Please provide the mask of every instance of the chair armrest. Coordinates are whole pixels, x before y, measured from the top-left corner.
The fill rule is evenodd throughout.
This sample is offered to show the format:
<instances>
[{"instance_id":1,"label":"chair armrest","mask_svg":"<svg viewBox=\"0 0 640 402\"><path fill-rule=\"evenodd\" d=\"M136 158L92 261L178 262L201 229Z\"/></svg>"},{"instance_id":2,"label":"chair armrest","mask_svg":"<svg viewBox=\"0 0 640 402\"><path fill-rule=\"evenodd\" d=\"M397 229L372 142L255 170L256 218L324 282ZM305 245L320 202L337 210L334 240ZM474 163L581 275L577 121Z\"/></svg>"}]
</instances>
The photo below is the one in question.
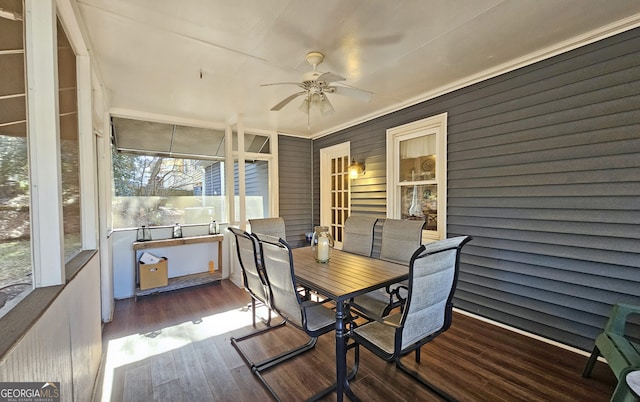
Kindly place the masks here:
<instances>
[{"instance_id":1,"label":"chair armrest","mask_svg":"<svg viewBox=\"0 0 640 402\"><path fill-rule=\"evenodd\" d=\"M388 320L382 319L382 323L385 325L390 326L397 329L402 328L399 324Z\"/></svg>"},{"instance_id":2,"label":"chair armrest","mask_svg":"<svg viewBox=\"0 0 640 402\"><path fill-rule=\"evenodd\" d=\"M404 285L397 285L392 289L390 289L390 286L387 286L387 291L390 295L390 302L393 303L393 297L395 296L398 302L402 303L403 305L406 300L406 298L401 296L400 291L400 290L404 290L407 295L408 293L408 286Z\"/></svg>"},{"instance_id":3,"label":"chair armrest","mask_svg":"<svg viewBox=\"0 0 640 402\"><path fill-rule=\"evenodd\" d=\"M624 335L625 331L625 327L628 315L633 313L640 314L640 306L622 303L618 303L613 306L608 322L605 327L605 332L610 332L615 333L620 335Z\"/></svg>"}]
</instances>

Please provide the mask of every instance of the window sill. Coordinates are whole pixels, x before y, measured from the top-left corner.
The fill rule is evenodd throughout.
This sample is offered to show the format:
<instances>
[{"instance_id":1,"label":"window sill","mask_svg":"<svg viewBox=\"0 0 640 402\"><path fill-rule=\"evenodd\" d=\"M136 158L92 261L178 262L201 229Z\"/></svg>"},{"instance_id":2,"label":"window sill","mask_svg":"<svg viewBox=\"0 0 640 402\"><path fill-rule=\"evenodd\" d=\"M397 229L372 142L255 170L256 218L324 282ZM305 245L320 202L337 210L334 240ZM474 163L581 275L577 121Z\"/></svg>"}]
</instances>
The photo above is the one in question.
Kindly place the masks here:
<instances>
[{"instance_id":1,"label":"window sill","mask_svg":"<svg viewBox=\"0 0 640 402\"><path fill-rule=\"evenodd\" d=\"M37 288L30 292L24 299L5 315L0 320L0 361L3 360L7 352L20 340L45 312L50 305L57 297L68 283L75 278L78 273L97 252L97 250L86 250L81 252L65 265L65 270L66 284L61 285Z\"/></svg>"}]
</instances>

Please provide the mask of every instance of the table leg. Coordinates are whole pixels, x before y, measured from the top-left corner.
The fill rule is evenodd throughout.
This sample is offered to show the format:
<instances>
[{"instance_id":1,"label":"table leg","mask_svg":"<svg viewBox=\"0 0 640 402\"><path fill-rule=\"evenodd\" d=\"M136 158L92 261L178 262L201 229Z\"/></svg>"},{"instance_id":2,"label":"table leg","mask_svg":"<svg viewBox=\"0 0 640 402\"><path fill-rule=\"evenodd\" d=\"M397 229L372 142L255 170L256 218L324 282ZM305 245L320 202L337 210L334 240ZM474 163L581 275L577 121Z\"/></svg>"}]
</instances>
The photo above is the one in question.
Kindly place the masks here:
<instances>
[{"instance_id":1,"label":"table leg","mask_svg":"<svg viewBox=\"0 0 640 402\"><path fill-rule=\"evenodd\" d=\"M336 341L336 391L337 401L339 402L343 401L343 395L346 378L346 346L344 340L344 332L345 328L344 323L344 303L341 299L336 302L336 323L335 325L336 329L335 333Z\"/></svg>"}]
</instances>

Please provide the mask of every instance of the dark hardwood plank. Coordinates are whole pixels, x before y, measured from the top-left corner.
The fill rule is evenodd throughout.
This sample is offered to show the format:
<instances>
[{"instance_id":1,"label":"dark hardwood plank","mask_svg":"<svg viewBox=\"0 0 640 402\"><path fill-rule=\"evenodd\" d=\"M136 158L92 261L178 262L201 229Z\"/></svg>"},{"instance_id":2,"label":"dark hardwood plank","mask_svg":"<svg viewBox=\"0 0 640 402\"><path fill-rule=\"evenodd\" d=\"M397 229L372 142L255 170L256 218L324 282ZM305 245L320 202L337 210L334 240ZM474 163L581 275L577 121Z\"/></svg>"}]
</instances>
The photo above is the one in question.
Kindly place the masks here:
<instances>
[{"instance_id":1,"label":"dark hardwood plank","mask_svg":"<svg viewBox=\"0 0 640 402\"><path fill-rule=\"evenodd\" d=\"M145 297L138 300L121 300L116 303L114 321L106 325L103 332L104 350L107 354L147 352L140 359L116 368L110 385L111 401L161 400L230 400L251 402L269 400L269 395L230 344L230 337L252 332L251 311L245 307L250 299L246 292L225 279L220 285L210 285ZM452 328L422 348L422 362L417 366L411 354L403 359L406 364L461 401L608 401L615 386L615 378L605 363L597 362L591 379L582 379L581 373L587 357L455 312ZM316 348L300 357L267 371L264 375L283 400L303 400L331 383L335 375L335 337L330 333L319 338ZM361 349L361 367L351 387L363 400L438 401L434 395L390 364ZM305 342L306 338L301 331L285 326L243 342L242 346L256 361ZM353 361L353 352L349 352L347 361L350 368ZM102 400L100 383L95 400ZM329 395L324 401L335 400L335 395Z\"/></svg>"}]
</instances>

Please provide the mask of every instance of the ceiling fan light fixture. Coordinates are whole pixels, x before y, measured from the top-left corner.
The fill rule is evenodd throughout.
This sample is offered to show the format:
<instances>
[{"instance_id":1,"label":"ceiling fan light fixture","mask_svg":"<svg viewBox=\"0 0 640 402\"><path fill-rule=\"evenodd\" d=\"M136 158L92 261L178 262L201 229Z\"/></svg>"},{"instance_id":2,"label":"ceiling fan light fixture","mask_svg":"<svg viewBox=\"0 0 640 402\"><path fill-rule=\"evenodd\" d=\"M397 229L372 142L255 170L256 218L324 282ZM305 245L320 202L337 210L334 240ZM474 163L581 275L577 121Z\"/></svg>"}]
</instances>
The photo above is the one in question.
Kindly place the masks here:
<instances>
[{"instance_id":1,"label":"ceiling fan light fixture","mask_svg":"<svg viewBox=\"0 0 640 402\"><path fill-rule=\"evenodd\" d=\"M333 107L328 98L324 95L322 95L322 101L320 104L320 111L323 116L328 115L334 112L335 111Z\"/></svg>"},{"instance_id":2,"label":"ceiling fan light fixture","mask_svg":"<svg viewBox=\"0 0 640 402\"><path fill-rule=\"evenodd\" d=\"M307 114L309 114L310 105L309 100L308 98L305 98L302 103L299 107L300 108L298 109Z\"/></svg>"}]
</instances>

